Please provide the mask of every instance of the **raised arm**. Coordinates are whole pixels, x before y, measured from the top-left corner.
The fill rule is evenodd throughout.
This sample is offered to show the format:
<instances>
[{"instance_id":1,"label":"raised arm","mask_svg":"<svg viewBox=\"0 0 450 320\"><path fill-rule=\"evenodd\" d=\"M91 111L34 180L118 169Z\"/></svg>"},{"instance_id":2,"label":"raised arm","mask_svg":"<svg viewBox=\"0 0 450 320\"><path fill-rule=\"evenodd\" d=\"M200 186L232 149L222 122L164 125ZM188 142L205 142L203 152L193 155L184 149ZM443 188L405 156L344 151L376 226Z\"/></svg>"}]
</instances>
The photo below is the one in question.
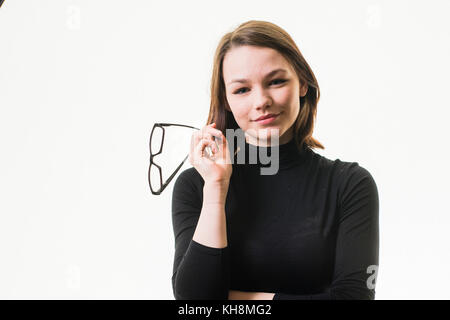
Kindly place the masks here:
<instances>
[{"instance_id":1,"label":"raised arm","mask_svg":"<svg viewBox=\"0 0 450 320\"><path fill-rule=\"evenodd\" d=\"M218 186L212 186L205 184L203 190L203 199L212 199L212 203L207 201L202 204L192 185L186 179L185 175L180 175L176 181L173 189L172 212L173 227L175 239L175 255L174 260L172 282L175 299L227 299L229 282L229 256L227 244L224 200L220 201L227 194Z\"/></svg>"}]
</instances>

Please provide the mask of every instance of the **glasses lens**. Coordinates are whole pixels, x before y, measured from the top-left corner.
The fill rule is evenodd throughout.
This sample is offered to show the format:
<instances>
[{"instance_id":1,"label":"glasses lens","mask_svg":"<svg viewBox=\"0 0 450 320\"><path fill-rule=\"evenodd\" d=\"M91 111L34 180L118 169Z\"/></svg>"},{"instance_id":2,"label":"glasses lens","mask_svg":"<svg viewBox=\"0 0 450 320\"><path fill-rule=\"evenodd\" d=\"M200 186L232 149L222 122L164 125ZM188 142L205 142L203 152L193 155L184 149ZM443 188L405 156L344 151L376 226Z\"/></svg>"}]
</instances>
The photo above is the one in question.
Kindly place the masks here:
<instances>
[{"instance_id":1,"label":"glasses lens","mask_svg":"<svg viewBox=\"0 0 450 320\"><path fill-rule=\"evenodd\" d=\"M150 180L151 186L154 191L159 191L161 188L161 181L160 172L158 168L154 165L152 165L154 164L150 165Z\"/></svg>"},{"instance_id":2,"label":"glasses lens","mask_svg":"<svg viewBox=\"0 0 450 320\"><path fill-rule=\"evenodd\" d=\"M162 147L163 133L163 129L160 127L154 127L154 128L151 141L151 152L153 155L156 154L160 152Z\"/></svg>"}]
</instances>

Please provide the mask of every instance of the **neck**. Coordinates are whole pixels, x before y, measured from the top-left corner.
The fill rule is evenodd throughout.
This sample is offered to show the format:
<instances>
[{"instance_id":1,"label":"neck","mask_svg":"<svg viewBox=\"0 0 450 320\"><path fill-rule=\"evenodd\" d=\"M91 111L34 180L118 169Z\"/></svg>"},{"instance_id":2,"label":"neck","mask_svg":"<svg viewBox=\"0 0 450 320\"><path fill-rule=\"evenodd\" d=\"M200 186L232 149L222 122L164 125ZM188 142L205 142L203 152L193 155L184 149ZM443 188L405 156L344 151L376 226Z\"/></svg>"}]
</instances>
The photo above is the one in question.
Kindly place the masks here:
<instances>
[{"instance_id":1,"label":"neck","mask_svg":"<svg viewBox=\"0 0 450 320\"><path fill-rule=\"evenodd\" d=\"M268 146L255 145L247 142L245 142L245 148L239 151L237 157L235 154L235 164L243 164L252 167L269 167L277 164L281 170L300 164L310 155L309 149L304 143L299 151L295 138L293 136L289 141L283 144Z\"/></svg>"}]
</instances>

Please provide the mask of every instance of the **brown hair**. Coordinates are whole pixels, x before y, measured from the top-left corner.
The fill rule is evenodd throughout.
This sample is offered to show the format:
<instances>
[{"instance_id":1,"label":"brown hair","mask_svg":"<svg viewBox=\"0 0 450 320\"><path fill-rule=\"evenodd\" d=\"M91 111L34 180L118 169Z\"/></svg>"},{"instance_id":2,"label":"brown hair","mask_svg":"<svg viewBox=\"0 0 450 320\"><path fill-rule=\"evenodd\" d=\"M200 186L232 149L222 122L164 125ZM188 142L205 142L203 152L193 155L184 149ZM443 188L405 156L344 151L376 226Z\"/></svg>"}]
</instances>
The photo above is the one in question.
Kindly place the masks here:
<instances>
[{"instance_id":1,"label":"brown hair","mask_svg":"<svg viewBox=\"0 0 450 320\"><path fill-rule=\"evenodd\" d=\"M306 95L300 98L300 110L294 126L294 134L296 145L300 151L304 142L310 148L318 148L325 149L323 145L312 136L320 93L319 86L314 74L298 48L288 33L278 26L272 23L264 21L251 20L241 24L234 30L224 35L221 39L215 52L211 84L211 101L207 124L216 123L216 128L220 130L225 135L227 129L238 129L239 127L232 113L225 108L226 105L229 109L223 77L223 61L226 54L229 50L237 47L246 45L271 48L277 50L291 64L299 79L300 84L307 82L308 88Z\"/></svg>"}]
</instances>

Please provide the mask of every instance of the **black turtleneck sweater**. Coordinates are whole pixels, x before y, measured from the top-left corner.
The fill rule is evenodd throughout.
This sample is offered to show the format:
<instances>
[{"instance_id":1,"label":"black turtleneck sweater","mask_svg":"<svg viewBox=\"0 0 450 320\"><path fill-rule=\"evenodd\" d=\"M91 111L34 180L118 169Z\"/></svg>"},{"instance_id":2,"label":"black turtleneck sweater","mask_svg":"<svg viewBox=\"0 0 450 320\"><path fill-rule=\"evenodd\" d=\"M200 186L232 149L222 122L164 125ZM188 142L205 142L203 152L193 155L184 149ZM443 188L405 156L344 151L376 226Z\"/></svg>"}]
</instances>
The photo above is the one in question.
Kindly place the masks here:
<instances>
[{"instance_id":1,"label":"black turtleneck sweater","mask_svg":"<svg viewBox=\"0 0 450 320\"><path fill-rule=\"evenodd\" d=\"M181 172L174 184L172 200L172 216L175 244L172 282L175 299L227 299L229 290L275 293L274 299L374 299L379 250L379 203L377 186L370 172L355 162L328 159L315 152L304 144L300 153L293 138L288 144L279 145L279 171L274 175L262 175L260 169L270 165L258 157L256 164L249 164L248 155L253 152L271 155L271 147L261 147L245 143L245 164L234 163L225 206L228 246L224 248L213 248L198 243L192 239L202 207L204 180L193 166Z\"/></svg>"}]
</instances>

